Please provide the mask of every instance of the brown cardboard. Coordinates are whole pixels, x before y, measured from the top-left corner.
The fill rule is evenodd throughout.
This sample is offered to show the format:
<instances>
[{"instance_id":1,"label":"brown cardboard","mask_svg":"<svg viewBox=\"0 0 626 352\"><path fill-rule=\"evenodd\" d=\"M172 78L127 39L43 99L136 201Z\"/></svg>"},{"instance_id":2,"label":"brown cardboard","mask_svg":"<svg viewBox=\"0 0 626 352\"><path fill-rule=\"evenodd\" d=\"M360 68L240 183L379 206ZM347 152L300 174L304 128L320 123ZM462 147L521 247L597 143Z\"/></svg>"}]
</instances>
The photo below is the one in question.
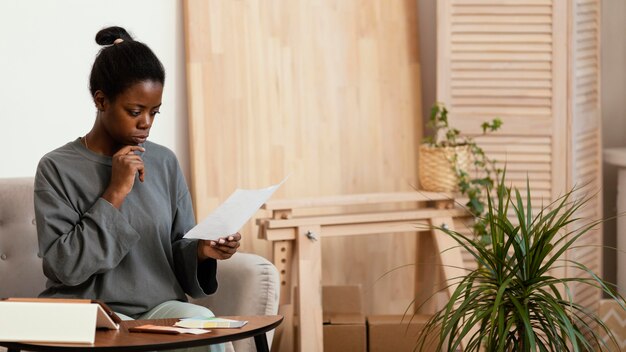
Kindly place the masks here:
<instances>
[{"instance_id":1,"label":"brown cardboard","mask_svg":"<svg viewBox=\"0 0 626 352\"><path fill-rule=\"evenodd\" d=\"M366 343L367 341L366 336L365 321L363 318L363 322L358 324L344 324L340 325L336 324L325 324L323 328L324 340L324 352L365 352L367 349Z\"/></svg>"},{"instance_id":2,"label":"brown cardboard","mask_svg":"<svg viewBox=\"0 0 626 352\"><path fill-rule=\"evenodd\" d=\"M401 316L403 315L373 315L367 317L369 349L369 352L413 351L417 345L418 337L425 324L430 317L429 315ZM434 351L435 344L438 333L429 335L428 343L424 346L423 351Z\"/></svg>"},{"instance_id":3,"label":"brown cardboard","mask_svg":"<svg viewBox=\"0 0 626 352\"><path fill-rule=\"evenodd\" d=\"M367 343L365 317L363 311L360 286L323 286L322 289L324 352L363 352L367 351ZM296 317L296 339L298 329Z\"/></svg>"},{"instance_id":4,"label":"brown cardboard","mask_svg":"<svg viewBox=\"0 0 626 352\"><path fill-rule=\"evenodd\" d=\"M357 285L353 285L349 286L345 285L343 286L323 286L322 291L323 312L330 314L339 314L362 313L361 287Z\"/></svg>"},{"instance_id":5,"label":"brown cardboard","mask_svg":"<svg viewBox=\"0 0 626 352\"><path fill-rule=\"evenodd\" d=\"M324 351L327 352L353 352L363 352L367 350L367 344L365 320L362 304L360 286L323 286L322 293L324 324L323 330L324 338Z\"/></svg>"}]
</instances>

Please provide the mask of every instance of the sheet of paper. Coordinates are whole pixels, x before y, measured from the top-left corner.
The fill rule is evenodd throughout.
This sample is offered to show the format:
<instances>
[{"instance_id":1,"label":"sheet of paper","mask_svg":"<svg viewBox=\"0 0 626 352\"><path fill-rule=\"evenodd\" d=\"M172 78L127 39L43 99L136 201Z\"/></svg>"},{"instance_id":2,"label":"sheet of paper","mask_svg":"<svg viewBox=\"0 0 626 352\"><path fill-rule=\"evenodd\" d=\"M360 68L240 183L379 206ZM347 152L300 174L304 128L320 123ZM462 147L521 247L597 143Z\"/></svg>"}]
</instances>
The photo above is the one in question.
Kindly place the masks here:
<instances>
[{"instance_id":1,"label":"sheet of paper","mask_svg":"<svg viewBox=\"0 0 626 352\"><path fill-rule=\"evenodd\" d=\"M198 318L187 318L181 319L173 325L185 328L200 328L204 329L209 328L238 328L242 327L247 324L247 321L234 320L222 318L212 317L214 318L207 318L202 317Z\"/></svg>"},{"instance_id":2,"label":"sheet of paper","mask_svg":"<svg viewBox=\"0 0 626 352\"><path fill-rule=\"evenodd\" d=\"M184 238L214 240L233 234L240 230L243 226L288 178L288 176L278 184L264 188L255 190L250 190L236 189L224 203L223 203L205 219L185 234Z\"/></svg>"}]
</instances>

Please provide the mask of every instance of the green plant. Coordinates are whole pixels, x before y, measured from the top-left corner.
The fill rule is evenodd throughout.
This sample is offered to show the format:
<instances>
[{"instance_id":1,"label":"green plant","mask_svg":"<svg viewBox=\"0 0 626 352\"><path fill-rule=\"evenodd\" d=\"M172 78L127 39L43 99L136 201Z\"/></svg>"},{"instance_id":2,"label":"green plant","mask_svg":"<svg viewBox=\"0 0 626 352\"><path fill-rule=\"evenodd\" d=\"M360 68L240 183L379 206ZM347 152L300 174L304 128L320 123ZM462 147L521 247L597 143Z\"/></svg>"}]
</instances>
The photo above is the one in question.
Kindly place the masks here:
<instances>
[{"instance_id":1,"label":"green plant","mask_svg":"<svg viewBox=\"0 0 626 352\"><path fill-rule=\"evenodd\" d=\"M504 172L495 189L495 196L488 193L485 219L491 240L489 245L445 228L437 228L451 237L478 261L478 268L448 284L456 285L448 303L429 320L421 334L416 348L421 350L427 335L438 334L438 350L445 348L454 352L463 339L467 343L463 351L479 351L481 344L485 351L583 351L608 350L608 344L602 339L601 334L606 334L615 342L614 337L603 322L592 312L572 300L570 287L574 285L589 286L602 291L615 300L625 309L622 298L612 286L592 272L585 264L562 257L568 250L573 249L576 241L601 221L592 221L581 225L575 214L590 198L574 199L572 190L541 210L533 217L529 182L527 181L526 204L519 193L504 186ZM550 270L566 264L580 271L586 277L560 278L551 275ZM510 209L515 216L513 221L507 217Z\"/></svg>"},{"instance_id":2,"label":"green plant","mask_svg":"<svg viewBox=\"0 0 626 352\"><path fill-rule=\"evenodd\" d=\"M460 192L468 197L468 201L465 205L476 220L474 224L474 233L480 238L487 241L486 232L486 225L482 217L485 210L485 201L483 193L485 186L490 187L494 185L493 177L497 176L500 171L496 166L495 161L488 158L483 149L469 136L461 135L461 131L449 125L448 111L443 103L436 103L432 106L428 126L432 131L432 136L424 137L424 142L430 146L439 148L463 146L467 146L472 159L474 170L467 170L459 163L458 155L454 154L450 157L449 161L456 175ZM502 119L496 118L489 122L482 122L481 127L484 134L496 131L502 126Z\"/></svg>"}]
</instances>

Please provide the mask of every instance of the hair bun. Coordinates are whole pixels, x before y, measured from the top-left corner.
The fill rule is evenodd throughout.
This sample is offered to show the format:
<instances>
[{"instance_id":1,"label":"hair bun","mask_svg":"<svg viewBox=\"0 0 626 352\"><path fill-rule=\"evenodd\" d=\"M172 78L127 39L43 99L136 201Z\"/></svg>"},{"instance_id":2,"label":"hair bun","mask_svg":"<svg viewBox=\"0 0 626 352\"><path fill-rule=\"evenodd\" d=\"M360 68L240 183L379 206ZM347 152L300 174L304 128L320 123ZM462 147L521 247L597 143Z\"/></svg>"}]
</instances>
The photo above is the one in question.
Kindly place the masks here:
<instances>
[{"instance_id":1,"label":"hair bun","mask_svg":"<svg viewBox=\"0 0 626 352\"><path fill-rule=\"evenodd\" d=\"M97 44L102 45L112 45L116 39L122 39L126 41L131 41L133 40L129 33L122 27L113 26L111 27L105 28L99 31L96 35L95 39Z\"/></svg>"}]
</instances>

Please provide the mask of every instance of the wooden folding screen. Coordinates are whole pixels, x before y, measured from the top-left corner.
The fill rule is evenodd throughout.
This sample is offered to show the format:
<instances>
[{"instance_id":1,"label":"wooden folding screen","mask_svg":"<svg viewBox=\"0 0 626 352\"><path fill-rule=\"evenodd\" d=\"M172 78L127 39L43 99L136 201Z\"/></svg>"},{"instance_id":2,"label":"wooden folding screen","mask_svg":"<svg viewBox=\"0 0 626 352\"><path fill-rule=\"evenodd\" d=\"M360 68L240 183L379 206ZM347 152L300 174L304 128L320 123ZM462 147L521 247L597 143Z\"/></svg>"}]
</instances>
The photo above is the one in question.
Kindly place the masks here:
<instances>
[{"instance_id":1,"label":"wooden folding screen","mask_svg":"<svg viewBox=\"0 0 626 352\"><path fill-rule=\"evenodd\" d=\"M480 123L498 116L504 121L502 132L492 136L483 136L476 138L491 157L506 165L508 180L523 190L528 176L535 206L547 204L575 186L587 185L578 195L598 192L601 186L599 56L600 0L438 0L438 99L449 105L452 123L468 134L480 136ZM601 272L602 244L602 232L599 226L580 240L578 245L586 247L568 253L568 259L580 260L596 272ZM602 217L602 204L601 193L597 193L583 211L578 214L588 220L596 220ZM573 287L577 302L593 307L599 299L599 291ZM568 266L556 275L579 276L581 272Z\"/></svg>"},{"instance_id":2,"label":"wooden folding screen","mask_svg":"<svg viewBox=\"0 0 626 352\"><path fill-rule=\"evenodd\" d=\"M273 199L374 192L407 191L417 183L417 145L422 135L416 5L414 0L188 0L184 2L193 198L198 219L204 217L237 187L253 188L271 185L291 173L291 177ZM330 239L324 242L323 281L327 284L363 283L368 312L403 312L413 297L413 269L400 270L377 282L377 278L393 268L415 262L414 235L402 236L370 236L364 239ZM270 247L266 241L256 239L256 229L251 225L243 229L243 250L271 258Z\"/></svg>"}]
</instances>

